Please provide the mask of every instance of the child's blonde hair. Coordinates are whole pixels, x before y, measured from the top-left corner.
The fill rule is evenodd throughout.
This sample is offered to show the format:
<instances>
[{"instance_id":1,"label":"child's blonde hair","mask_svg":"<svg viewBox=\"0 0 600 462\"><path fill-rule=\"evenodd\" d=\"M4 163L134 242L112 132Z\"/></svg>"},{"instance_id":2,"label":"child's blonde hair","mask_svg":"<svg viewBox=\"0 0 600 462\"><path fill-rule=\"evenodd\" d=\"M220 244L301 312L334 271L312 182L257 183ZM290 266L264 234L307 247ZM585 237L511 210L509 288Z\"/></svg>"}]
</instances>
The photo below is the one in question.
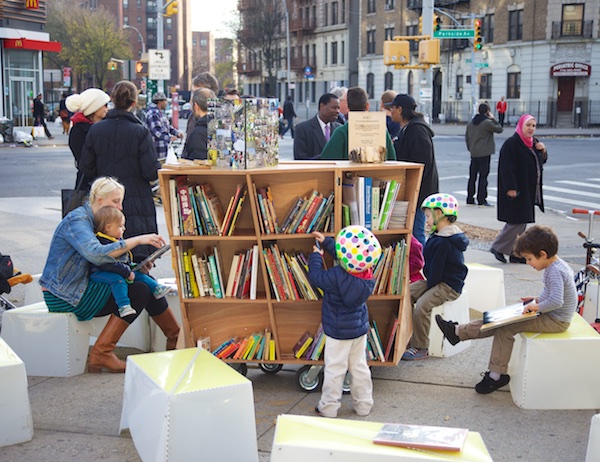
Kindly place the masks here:
<instances>
[{"instance_id":1,"label":"child's blonde hair","mask_svg":"<svg viewBox=\"0 0 600 462\"><path fill-rule=\"evenodd\" d=\"M104 232L109 224L116 223L120 224L124 218L124 214L118 209L110 206L106 206L99 209L94 215L94 223L96 231Z\"/></svg>"},{"instance_id":2,"label":"child's blonde hair","mask_svg":"<svg viewBox=\"0 0 600 462\"><path fill-rule=\"evenodd\" d=\"M111 177L98 177L92 184L90 189L89 202L90 204L94 204L98 198L105 198L115 190L120 190L124 194L125 190L124 186L115 179Z\"/></svg>"}]
</instances>

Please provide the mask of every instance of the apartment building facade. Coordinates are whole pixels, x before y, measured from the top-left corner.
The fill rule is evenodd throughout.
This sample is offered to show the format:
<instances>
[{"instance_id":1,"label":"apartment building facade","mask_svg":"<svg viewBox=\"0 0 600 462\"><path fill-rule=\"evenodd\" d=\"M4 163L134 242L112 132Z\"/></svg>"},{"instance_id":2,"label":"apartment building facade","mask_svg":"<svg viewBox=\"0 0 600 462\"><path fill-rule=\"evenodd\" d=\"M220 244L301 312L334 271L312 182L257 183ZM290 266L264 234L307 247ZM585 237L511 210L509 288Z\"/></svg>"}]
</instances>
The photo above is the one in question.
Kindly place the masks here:
<instances>
[{"instance_id":1,"label":"apartment building facade","mask_svg":"<svg viewBox=\"0 0 600 462\"><path fill-rule=\"evenodd\" d=\"M410 93L418 100L431 94L432 117L437 121L466 122L472 117L473 108L478 102L487 101L493 106L503 95L508 100L509 121L515 121L519 114L529 112L537 116L539 123L551 126L583 126L600 124L600 88L597 68L600 64L599 43L600 10L597 3L580 0L499 0L492 2L485 0L435 0L434 11L442 20L442 29L459 28L472 29L474 18L482 21L483 48L475 52L469 39L442 39L440 64L433 66L433 77L430 84L422 70L388 67L383 64L383 42L397 36L419 36L419 21L423 0L362 0L349 8L347 22L335 32L349 43L354 32L356 48L347 45L338 57L337 74L347 77L337 82L347 86L357 84L367 90L373 107L377 107L379 96L387 89ZM318 16L309 41L316 45L316 57L312 58L325 69L331 70L331 43L337 40L326 24L334 1L327 0L292 1L291 17L300 18L300 8L314 3ZM327 80L331 73L316 73L314 87L316 99L331 87L334 79ZM299 65L294 74L296 88L302 87L304 79ZM243 79L250 86L260 80L260 72ZM411 46L413 63L417 60L417 42ZM296 92L295 102L302 102L306 93ZM282 77L278 72L278 82L284 84ZM306 54L298 56L306 61ZM358 18L354 24L350 18Z\"/></svg>"}]
</instances>

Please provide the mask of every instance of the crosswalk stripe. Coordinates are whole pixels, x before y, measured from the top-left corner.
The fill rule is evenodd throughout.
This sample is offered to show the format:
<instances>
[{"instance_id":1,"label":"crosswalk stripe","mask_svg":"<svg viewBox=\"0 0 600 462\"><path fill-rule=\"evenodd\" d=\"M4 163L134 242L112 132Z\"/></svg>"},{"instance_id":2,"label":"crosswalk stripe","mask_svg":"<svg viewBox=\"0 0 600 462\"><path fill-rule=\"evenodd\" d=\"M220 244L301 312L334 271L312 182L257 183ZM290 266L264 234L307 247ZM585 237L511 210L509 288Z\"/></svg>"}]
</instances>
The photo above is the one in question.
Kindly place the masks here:
<instances>
[{"instance_id":1,"label":"crosswalk stripe","mask_svg":"<svg viewBox=\"0 0 600 462\"><path fill-rule=\"evenodd\" d=\"M546 185L544 185L543 188L544 191L551 191L579 196L586 196L590 198L600 198L600 193L589 192L585 191L570 189L562 188ZM546 197L545 193L543 197Z\"/></svg>"},{"instance_id":2,"label":"crosswalk stripe","mask_svg":"<svg viewBox=\"0 0 600 462\"><path fill-rule=\"evenodd\" d=\"M586 187L600 189L600 184L596 185L597 184L590 184L589 181L591 180L586 180L586 182L580 182L568 180L559 180L555 183L568 184L581 187ZM546 188L546 186L543 187Z\"/></svg>"}]
</instances>

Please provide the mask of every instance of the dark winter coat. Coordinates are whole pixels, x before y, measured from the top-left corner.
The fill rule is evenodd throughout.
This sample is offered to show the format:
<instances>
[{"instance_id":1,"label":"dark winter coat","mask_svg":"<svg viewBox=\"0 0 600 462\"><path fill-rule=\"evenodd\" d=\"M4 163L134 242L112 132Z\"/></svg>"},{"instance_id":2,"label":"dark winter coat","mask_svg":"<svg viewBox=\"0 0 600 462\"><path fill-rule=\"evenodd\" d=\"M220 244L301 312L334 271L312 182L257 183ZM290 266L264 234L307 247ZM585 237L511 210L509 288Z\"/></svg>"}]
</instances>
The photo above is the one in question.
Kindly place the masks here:
<instances>
[{"instance_id":1,"label":"dark winter coat","mask_svg":"<svg viewBox=\"0 0 600 462\"><path fill-rule=\"evenodd\" d=\"M433 140L434 133L422 117L415 117L409 121L407 125L400 131L394 143L397 161L406 161L420 163L424 165L423 175L418 200L419 205L430 195L439 192L439 181L434 149Z\"/></svg>"},{"instance_id":2,"label":"dark winter coat","mask_svg":"<svg viewBox=\"0 0 600 462\"><path fill-rule=\"evenodd\" d=\"M186 142L182 157L188 159L192 159L207 160L207 128L208 116L206 115L196 120L196 124Z\"/></svg>"},{"instance_id":3,"label":"dark winter coat","mask_svg":"<svg viewBox=\"0 0 600 462\"><path fill-rule=\"evenodd\" d=\"M92 125L87 135L80 163L80 169L87 176L94 178L101 176L110 176L115 178L125 186L125 195L123 203L123 212L127 220L127 227L124 238L145 234L158 232L155 206L150 182L157 179L160 166L152 137L147 127L131 112L114 109L108 112L106 118ZM153 251L152 246L137 246L133 252L135 262L139 262Z\"/></svg>"},{"instance_id":4,"label":"dark winter coat","mask_svg":"<svg viewBox=\"0 0 600 462\"><path fill-rule=\"evenodd\" d=\"M310 283L324 290L324 296L322 304L322 323L325 334L330 337L341 340L354 339L366 334L369 328L369 317L366 301L372 293L375 283L374 279L362 279L347 272L339 265L328 269L323 268L321 254L314 252L309 255L309 271L308 275ZM333 238L327 237L321 247L335 258L335 242Z\"/></svg>"},{"instance_id":5,"label":"dark winter coat","mask_svg":"<svg viewBox=\"0 0 600 462\"><path fill-rule=\"evenodd\" d=\"M465 141L472 158L477 158L490 156L495 153L495 148L494 133L502 133L503 129L502 125L497 121L481 115L477 115L467 124L465 136Z\"/></svg>"},{"instance_id":6,"label":"dark winter coat","mask_svg":"<svg viewBox=\"0 0 600 462\"><path fill-rule=\"evenodd\" d=\"M69 133L69 145L75 160L75 164L77 171L76 188L82 176L84 176L84 178L80 189L88 191L94 179L83 175L80 170L79 165L84 144L89 130L92 124L92 122L80 112L77 112L71 119L73 124Z\"/></svg>"},{"instance_id":7,"label":"dark winter coat","mask_svg":"<svg viewBox=\"0 0 600 462\"><path fill-rule=\"evenodd\" d=\"M546 160L546 155L534 148L530 149L523 143L518 134L514 135L506 140L500 151L498 170L498 198L497 217L499 221L512 224L535 223L534 205L538 205L541 211L544 212L542 187L542 179L543 165ZM517 197L513 199L508 198L507 194L508 190L517 190ZM539 200L536 199L536 191L539 187ZM534 139L534 146L538 141Z\"/></svg>"},{"instance_id":8,"label":"dark winter coat","mask_svg":"<svg viewBox=\"0 0 600 462\"><path fill-rule=\"evenodd\" d=\"M454 225L444 227L440 232L431 235L426 242L423 252L425 263L423 271L426 279L428 289L440 283L445 283L458 293L462 293L463 286L468 270L464 262L464 253L469 243L468 239L458 226Z\"/></svg>"}]
</instances>

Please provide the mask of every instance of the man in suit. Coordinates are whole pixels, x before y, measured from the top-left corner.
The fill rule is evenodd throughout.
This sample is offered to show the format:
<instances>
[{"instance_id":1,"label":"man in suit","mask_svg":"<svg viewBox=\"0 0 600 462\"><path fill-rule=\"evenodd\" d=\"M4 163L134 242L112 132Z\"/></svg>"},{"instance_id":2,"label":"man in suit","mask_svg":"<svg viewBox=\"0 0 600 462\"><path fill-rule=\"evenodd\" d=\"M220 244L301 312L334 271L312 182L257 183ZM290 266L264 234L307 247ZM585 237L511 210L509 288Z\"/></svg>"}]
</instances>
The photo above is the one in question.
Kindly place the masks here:
<instances>
[{"instance_id":1,"label":"man in suit","mask_svg":"<svg viewBox=\"0 0 600 462\"><path fill-rule=\"evenodd\" d=\"M340 102L338 98L332 94L328 93L322 96L319 100L319 107L318 114L314 117L297 125L294 140L294 160L318 160L325 145L330 138L336 128L340 126L336 121L339 114L340 106Z\"/></svg>"}]
</instances>

